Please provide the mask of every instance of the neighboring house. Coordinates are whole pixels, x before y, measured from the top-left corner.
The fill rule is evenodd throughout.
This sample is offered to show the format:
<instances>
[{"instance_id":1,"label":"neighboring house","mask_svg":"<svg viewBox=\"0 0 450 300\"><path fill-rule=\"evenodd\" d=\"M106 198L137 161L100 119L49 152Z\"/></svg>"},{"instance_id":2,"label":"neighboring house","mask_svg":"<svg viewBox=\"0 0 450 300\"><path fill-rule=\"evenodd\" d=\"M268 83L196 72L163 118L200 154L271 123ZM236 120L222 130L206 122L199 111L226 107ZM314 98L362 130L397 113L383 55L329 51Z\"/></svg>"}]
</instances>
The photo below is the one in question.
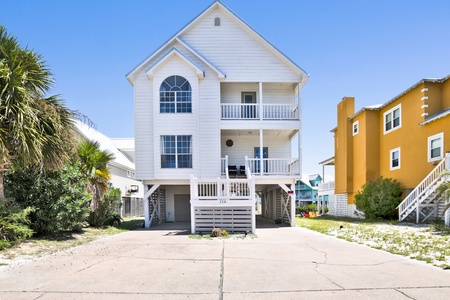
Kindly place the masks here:
<instances>
[{"instance_id":1,"label":"neighboring house","mask_svg":"<svg viewBox=\"0 0 450 300\"><path fill-rule=\"evenodd\" d=\"M443 218L445 204L448 199L436 198L436 189L443 181L442 172L450 168L450 154L445 152L450 150L450 76L440 79L423 79L384 104L367 107L355 112L353 98L346 97L338 105L337 127L333 130L335 141L335 183L334 192L338 203L330 204L339 207L346 206L346 215L354 216L355 207L354 202L355 196L365 183L375 180L379 177L394 178L402 184L407 196L399 207L399 220L414 219L417 223L436 218Z\"/></svg>"},{"instance_id":2,"label":"neighboring house","mask_svg":"<svg viewBox=\"0 0 450 300\"><path fill-rule=\"evenodd\" d=\"M305 72L220 2L216 1L129 73L127 78L134 88L137 179L142 180L145 188L145 226L163 222L190 222L192 232L206 232L215 227L232 231L255 231L255 194L260 196L262 204L262 216L295 226L295 195L294 186L301 173L300 157L291 157L291 140L298 140L295 146L301 154L301 89L309 77Z\"/></svg>"},{"instance_id":3,"label":"neighboring house","mask_svg":"<svg viewBox=\"0 0 450 300\"><path fill-rule=\"evenodd\" d=\"M316 203L318 199L318 186L322 181L322 177L318 174L311 175L303 175L301 180L297 181L295 186L296 200L296 205L298 206L307 205L312 203Z\"/></svg>"},{"instance_id":4,"label":"neighboring house","mask_svg":"<svg viewBox=\"0 0 450 300\"><path fill-rule=\"evenodd\" d=\"M135 179L134 150L134 139L112 139L101 133L89 126L79 121L75 121L74 123L77 130L79 140L84 139L99 142L101 150L106 150L112 153L115 158L108 164L108 168L111 174L111 182L112 186L121 190L122 194L122 205L120 213L122 217L139 216L144 216L143 205L143 197L144 191L142 183Z\"/></svg>"}]
</instances>

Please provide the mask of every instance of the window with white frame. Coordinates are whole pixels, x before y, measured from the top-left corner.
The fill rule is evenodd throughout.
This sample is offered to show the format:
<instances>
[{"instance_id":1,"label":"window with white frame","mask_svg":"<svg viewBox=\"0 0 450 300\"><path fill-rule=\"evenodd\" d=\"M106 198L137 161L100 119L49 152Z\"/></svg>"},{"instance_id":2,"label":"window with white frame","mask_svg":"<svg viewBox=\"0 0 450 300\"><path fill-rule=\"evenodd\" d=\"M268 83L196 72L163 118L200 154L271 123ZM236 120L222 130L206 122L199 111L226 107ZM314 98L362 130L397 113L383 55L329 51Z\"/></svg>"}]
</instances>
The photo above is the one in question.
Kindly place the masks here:
<instances>
[{"instance_id":1,"label":"window with white frame","mask_svg":"<svg viewBox=\"0 0 450 300\"><path fill-rule=\"evenodd\" d=\"M443 159L443 155L444 151L443 147L444 143L444 137L443 133L441 133L428 137L428 161L430 162L439 160Z\"/></svg>"},{"instance_id":2,"label":"window with white frame","mask_svg":"<svg viewBox=\"0 0 450 300\"><path fill-rule=\"evenodd\" d=\"M175 75L169 77L164 80L160 87L160 113L192 113L191 90L191 86L189 82L182 76Z\"/></svg>"},{"instance_id":3,"label":"window with white frame","mask_svg":"<svg viewBox=\"0 0 450 300\"><path fill-rule=\"evenodd\" d=\"M390 170L393 170L400 169L400 148L398 148L390 150Z\"/></svg>"},{"instance_id":4,"label":"window with white frame","mask_svg":"<svg viewBox=\"0 0 450 300\"><path fill-rule=\"evenodd\" d=\"M192 136L184 135L165 135L161 137L161 168L192 168Z\"/></svg>"},{"instance_id":5,"label":"window with white frame","mask_svg":"<svg viewBox=\"0 0 450 300\"><path fill-rule=\"evenodd\" d=\"M358 134L359 130L359 121L355 121L352 126L352 134L354 135Z\"/></svg>"},{"instance_id":6,"label":"window with white frame","mask_svg":"<svg viewBox=\"0 0 450 300\"><path fill-rule=\"evenodd\" d=\"M401 127L401 104L400 104L395 107L384 113L384 132L385 134Z\"/></svg>"}]
</instances>

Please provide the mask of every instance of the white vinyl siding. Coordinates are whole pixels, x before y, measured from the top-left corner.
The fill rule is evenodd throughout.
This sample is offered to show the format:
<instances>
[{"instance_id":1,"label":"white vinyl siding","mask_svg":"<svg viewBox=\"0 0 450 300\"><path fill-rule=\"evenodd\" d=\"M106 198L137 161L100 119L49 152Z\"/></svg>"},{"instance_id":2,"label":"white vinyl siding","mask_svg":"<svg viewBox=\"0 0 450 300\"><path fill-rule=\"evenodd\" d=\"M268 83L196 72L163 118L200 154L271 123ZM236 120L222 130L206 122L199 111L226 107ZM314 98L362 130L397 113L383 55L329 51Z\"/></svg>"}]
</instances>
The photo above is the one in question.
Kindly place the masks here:
<instances>
[{"instance_id":1,"label":"white vinyl siding","mask_svg":"<svg viewBox=\"0 0 450 300\"><path fill-rule=\"evenodd\" d=\"M243 166L245 161L245 155L249 158L254 158L254 148L259 146L259 136L255 134L256 135L237 136L239 135L231 136L222 136L221 140L222 156L228 155L229 165ZM264 136L264 147L268 147L269 158L291 158L290 147L290 142L288 137L281 138L274 136ZM233 146L229 147L225 144L228 139L233 140Z\"/></svg>"},{"instance_id":2,"label":"white vinyl siding","mask_svg":"<svg viewBox=\"0 0 450 300\"><path fill-rule=\"evenodd\" d=\"M384 134L386 134L401 127L402 122L401 117L401 103L383 114Z\"/></svg>"},{"instance_id":3,"label":"white vinyl siding","mask_svg":"<svg viewBox=\"0 0 450 300\"><path fill-rule=\"evenodd\" d=\"M435 135L428 137L428 162L438 161L443 159L444 151L444 133L440 133Z\"/></svg>"},{"instance_id":4,"label":"white vinyl siding","mask_svg":"<svg viewBox=\"0 0 450 300\"><path fill-rule=\"evenodd\" d=\"M205 57L226 74L226 81L259 81L282 82L300 82L300 76L276 55L263 46L249 31L245 30L226 14L219 10L215 10L187 32L182 35L182 39L193 48L196 49ZM215 17L221 17L221 26L212 26Z\"/></svg>"},{"instance_id":5,"label":"white vinyl siding","mask_svg":"<svg viewBox=\"0 0 450 300\"><path fill-rule=\"evenodd\" d=\"M154 177L154 170L153 159L154 153L154 137L153 133L154 129L154 123L152 118L153 112L153 88L152 81L143 73L141 73L135 77L134 86L135 124L135 154L136 176L137 179L146 179Z\"/></svg>"}]
</instances>

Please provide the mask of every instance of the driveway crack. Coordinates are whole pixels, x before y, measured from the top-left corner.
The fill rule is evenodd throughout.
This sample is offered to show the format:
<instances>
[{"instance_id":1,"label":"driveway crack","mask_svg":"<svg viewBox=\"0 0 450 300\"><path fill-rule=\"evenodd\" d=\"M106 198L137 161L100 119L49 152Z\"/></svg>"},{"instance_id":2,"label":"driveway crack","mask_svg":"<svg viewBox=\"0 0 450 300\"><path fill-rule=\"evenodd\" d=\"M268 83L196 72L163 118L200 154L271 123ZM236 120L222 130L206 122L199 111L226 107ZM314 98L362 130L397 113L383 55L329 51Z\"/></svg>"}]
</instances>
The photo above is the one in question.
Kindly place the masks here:
<instances>
[{"instance_id":1,"label":"driveway crack","mask_svg":"<svg viewBox=\"0 0 450 300\"><path fill-rule=\"evenodd\" d=\"M221 262L220 280L219 287L219 300L223 300L223 292L224 274L224 259L225 243L226 242L222 241L222 245Z\"/></svg>"}]
</instances>

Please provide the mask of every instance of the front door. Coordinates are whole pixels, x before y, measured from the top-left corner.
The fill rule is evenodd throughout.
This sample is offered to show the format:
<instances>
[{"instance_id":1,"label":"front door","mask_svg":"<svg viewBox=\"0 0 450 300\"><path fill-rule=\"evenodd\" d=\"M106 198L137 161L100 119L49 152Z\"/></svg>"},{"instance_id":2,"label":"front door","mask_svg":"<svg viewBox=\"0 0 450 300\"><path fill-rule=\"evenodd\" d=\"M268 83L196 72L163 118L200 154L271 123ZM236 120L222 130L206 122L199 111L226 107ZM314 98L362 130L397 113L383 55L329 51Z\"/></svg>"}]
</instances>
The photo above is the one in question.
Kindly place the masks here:
<instances>
[{"instance_id":1,"label":"front door","mask_svg":"<svg viewBox=\"0 0 450 300\"><path fill-rule=\"evenodd\" d=\"M256 109L256 92L242 92L241 95L241 101L243 105L242 108L242 118L249 119L253 119L257 118Z\"/></svg>"},{"instance_id":2,"label":"front door","mask_svg":"<svg viewBox=\"0 0 450 300\"><path fill-rule=\"evenodd\" d=\"M187 222L191 221L190 204L190 195L186 194L187 195L180 194L182 195L174 195L174 200L175 218L175 222Z\"/></svg>"},{"instance_id":3,"label":"front door","mask_svg":"<svg viewBox=\"0 0 450 300\"><path fill-rule=\"evenodd\" d=\"M254 157L258 159L261 158L260 153L260 147L255 147L254 150ZM263 159L267 159L268 157L268 147L263 147ZM264 167L263 171L265 174L268 170L268 160L264 161ZM256 164L256 168L255 172L258 173L260 172L260 161L257 161Z\"/></svg>"}]
</instances>

